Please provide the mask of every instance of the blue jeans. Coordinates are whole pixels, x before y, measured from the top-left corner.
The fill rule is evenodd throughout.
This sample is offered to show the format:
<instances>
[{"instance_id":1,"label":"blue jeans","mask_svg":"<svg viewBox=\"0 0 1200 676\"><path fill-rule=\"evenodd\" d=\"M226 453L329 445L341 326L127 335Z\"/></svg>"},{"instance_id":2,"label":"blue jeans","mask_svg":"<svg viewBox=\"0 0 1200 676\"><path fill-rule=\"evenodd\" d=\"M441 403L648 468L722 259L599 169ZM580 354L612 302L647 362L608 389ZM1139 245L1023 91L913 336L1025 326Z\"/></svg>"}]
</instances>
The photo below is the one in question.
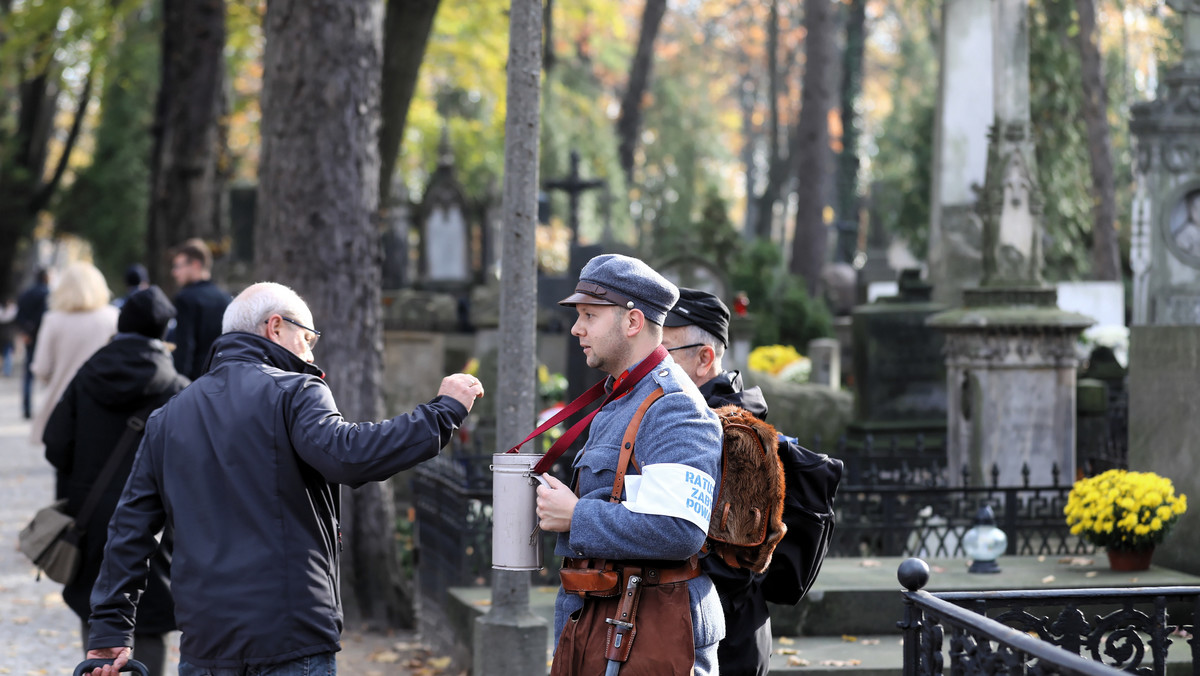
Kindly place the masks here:
<instances>
[{"instance_id":1,"label":"blue jeans","mask_svg":"<svg viewBox=\"0 0 1200 676\"><path fill-rule=\"evenodd\" d=\"M335 653L322 653L278 664L251 666L240 668L218 668L196 667L181 660L179 664L179 676L337 676Z\"/></svg>"}]
</instances>

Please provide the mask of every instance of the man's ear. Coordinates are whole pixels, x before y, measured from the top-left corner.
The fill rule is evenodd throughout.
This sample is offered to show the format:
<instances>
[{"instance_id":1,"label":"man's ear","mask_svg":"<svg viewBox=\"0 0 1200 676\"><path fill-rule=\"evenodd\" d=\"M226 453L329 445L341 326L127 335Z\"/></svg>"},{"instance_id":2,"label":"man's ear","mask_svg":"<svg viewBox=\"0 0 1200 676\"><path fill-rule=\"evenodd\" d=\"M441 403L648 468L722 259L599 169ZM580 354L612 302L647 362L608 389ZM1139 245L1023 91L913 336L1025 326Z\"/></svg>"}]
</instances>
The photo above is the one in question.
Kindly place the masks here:
<instances>
[{"instance_id":1,"label":"man's ear","mask_svg":"<svg viewBox=\"0 0 1200 676\"><path fill-rule=\"evenodd\" d=\"M702 345L697 349L698 363L701 373L707 373L711 367L715 362L715 351L713 347L709 345Z\"/></svg>"},{"instance_id":2,"label":"man's ear","mask_svg":"<svg viewBox=\"0 0 1200 676\"><path fill-rule=\"evenodd\" d=\"M639 309L634 308L625 313L625 330L627 337L631 338L639 334L645 328L646 320L643 312Z\"/></svg>"}]
</instances>

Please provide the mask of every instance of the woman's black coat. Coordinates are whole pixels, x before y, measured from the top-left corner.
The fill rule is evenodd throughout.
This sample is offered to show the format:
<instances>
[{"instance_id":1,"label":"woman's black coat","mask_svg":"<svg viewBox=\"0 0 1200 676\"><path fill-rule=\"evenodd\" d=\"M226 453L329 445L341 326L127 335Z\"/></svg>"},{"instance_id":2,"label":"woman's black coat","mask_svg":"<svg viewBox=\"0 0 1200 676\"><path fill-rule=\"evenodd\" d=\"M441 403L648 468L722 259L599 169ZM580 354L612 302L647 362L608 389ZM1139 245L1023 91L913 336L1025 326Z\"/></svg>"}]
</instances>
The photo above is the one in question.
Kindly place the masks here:
<instances>
[{"instance_id":1,"label":"woman's black coat","mask_svg":"<svg viewBox=\"0 0 1200 676\"><path fill-rule=\"evenodd\" d=\"M123 435L130 417L141 412L147 415L189 384L189 380L175 371L171 356L163 342L138 335L121 333L92 356L78 371L51 415L43 437L47 459L57 470L57 497L68 499L67 512L75 515ZM90 615L90 594L99 571L107 536L107 526L128 476L141 434L126 454L103 493L91 519L87 522L82 545L82 564L78 576L63 589L64 600L84 622ZM169 580L170 539L168 534L153 560L147 589L138 607L137 633L161 633L175 629L174 609Z\"/></svg>"}]
</instances>

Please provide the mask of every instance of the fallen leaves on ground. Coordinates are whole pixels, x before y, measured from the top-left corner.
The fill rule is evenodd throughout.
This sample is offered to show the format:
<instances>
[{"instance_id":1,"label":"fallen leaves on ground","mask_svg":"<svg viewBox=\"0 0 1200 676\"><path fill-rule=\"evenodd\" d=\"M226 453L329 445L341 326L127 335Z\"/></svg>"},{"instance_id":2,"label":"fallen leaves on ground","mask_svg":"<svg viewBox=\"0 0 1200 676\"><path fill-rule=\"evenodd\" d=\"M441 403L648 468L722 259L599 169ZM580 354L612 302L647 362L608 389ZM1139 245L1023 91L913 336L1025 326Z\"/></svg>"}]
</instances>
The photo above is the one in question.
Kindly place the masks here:
<instances>
[{"instance_id":1,"label":"fallen leaves on ground","mask_svg":"<svg viewBox=\"0 0 1200 676\"><path fill-rule=\"evenodd\" d=\"M862 664L861 660L856 659L842 660L827 659L821 661L819 664L823 666L840 667L858 666Z\"/></svg>"},{"instance_id":2,"label":"fallen leaves on ground","mask_svg":"<svg viewBox=\"0 0 1200 676\"><path fill-rule=\"evenodd\" d=\"M790 656L787 661L787 666L794 666L805 667L810 665L810 662L808 660L794 656Z\"/></svg>"},{"instance_id":3,"label":"fallen leaves on ground","mask_svg":"<svg viewBox=\"0 0 1200 676\"><path fill-rule=\"evenodd\" d=\"M859 566L868 568L879 567L883 564L880 561L871 559L864 559L859 562Z\"/></svg>"},{"instance_id":4,"label":"fallen leaves on ground","mask_svg":"<svg viewBox=\"0 0 1200 676\"><path fill-rule=\"evenodd\" d=\"M1048 575L1043 577L1041 581L1044 584L1048 584L1053 583L1056 579L1055 575Z\"/></svg>"},{"instance_id":5,"label":"fallen leaves on ground","mask_svg":"<svg viewBox=\"0 0 1200 676\"><path fill-rule=\"evenodd\" d=\"M395 651L389 650L382 650L372 653L367 657L368 661L386 664L392 664L400 661L401 655Z\"/></svg>"},{"instance_id":6,"label":"fallen leaves on ground","mask_svg":"<svg viewBox=\"0 0 1200 676\"><path fill-rule=\"evenodd\" d=\"M1090 578L1095 577L1099 575L1099 571L1089 571L1085 573L1085 577Z\"/></svg>"},{"instance_id":7,"label":"fallen leaves on ground","mask_svg":"<svg viewBox=\"0 0 1200 676\"><path fill-rule=\"evenodd\" d=\"M1070 566L1081 567L1085 567L1094 565L1094 558L1086 557L1077 556L1073 557L1059 558L1058 563Z\"/></svg>"},{"instance_id":8,"label":"fallen leaves on ground","mask_svg":"<svg viewBox=\"0 0 1200 676\"><path fill-rule=\"evenodd\" d=\"M856 642L859 640L857 636L843 634L841 638L843 642Z\"/></svg>"}]
</instances>

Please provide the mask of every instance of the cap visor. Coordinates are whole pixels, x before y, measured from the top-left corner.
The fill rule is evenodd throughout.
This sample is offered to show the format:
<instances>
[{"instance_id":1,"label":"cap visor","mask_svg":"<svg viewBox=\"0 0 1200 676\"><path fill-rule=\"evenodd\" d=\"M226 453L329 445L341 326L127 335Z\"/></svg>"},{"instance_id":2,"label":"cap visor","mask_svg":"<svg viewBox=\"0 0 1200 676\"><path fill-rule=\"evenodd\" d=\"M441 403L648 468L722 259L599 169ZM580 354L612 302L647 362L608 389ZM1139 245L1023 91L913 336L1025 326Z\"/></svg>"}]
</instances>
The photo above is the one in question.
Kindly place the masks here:
<instances>
[{"instance_id":1,"label":"cap visor","mask_svg":"<svg viewBox=\"0 0 1200 676\"><path fill-rule=\"evenodd\" d=\"M663 325L665 327L678 327L692 325L692 322L682 317L674 312L667 312Z\"/></svg>"},{"instance_id":2,"label":"cap visor","mask_svg":"<svg viewBox=\"0 0 1200 676\"><path fill-rule=\"evenodd\" d=\"M574 306L578 304L609 305L615 305L615 303L584 293L577 292L557 302L559 305L568 306Z\"/></svg>"}]
</instances>

